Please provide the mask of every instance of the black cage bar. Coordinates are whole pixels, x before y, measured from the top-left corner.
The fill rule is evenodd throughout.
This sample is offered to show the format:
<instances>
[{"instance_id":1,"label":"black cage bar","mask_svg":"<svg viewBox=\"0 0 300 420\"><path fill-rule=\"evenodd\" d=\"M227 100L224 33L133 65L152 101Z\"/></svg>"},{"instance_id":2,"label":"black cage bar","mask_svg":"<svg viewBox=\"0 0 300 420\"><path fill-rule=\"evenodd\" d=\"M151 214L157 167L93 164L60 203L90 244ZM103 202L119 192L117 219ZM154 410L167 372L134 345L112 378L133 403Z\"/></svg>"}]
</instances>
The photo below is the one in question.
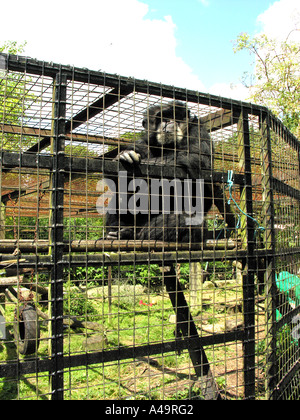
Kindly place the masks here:
<instances>
[{"instance_id":1,"label":"black cage bar","mask_svg":"<svg viewBox=\"0 0 300 420\"><path fill-rule=\"evenodd\" d=\"M299 389L300 219L300 142L265 108L252 104L129 78L33 60L29 58L1 54L0 84L1 196L0 231L0 305L2 322L0 340L0 398L7 399L129 399L299 399ZM223 191L224 209L230 205L236 224L229 237L224 236L228 227L214 206L206 216L210 238L201 242L106 239L104 216L97 211L97 199L107 191L98 182L128 169L117 157L121 147L141 138L143 113L151 106L167 104L170 100L183 101L201 125L205 125L214 145L214 166L201 172L204 182ZM136 175L139 179L184 179L187 173L178 165L150 165L142 160Z\"/></svg>"}]
</instances>

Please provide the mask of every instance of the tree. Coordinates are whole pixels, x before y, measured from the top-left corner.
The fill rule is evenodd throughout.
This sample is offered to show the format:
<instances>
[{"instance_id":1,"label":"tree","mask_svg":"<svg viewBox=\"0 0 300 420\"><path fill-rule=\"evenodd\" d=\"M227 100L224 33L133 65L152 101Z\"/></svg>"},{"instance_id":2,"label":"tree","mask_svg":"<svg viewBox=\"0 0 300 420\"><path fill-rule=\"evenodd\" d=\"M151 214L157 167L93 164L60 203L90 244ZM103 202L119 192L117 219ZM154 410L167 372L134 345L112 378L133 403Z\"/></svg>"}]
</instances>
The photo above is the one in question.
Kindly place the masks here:
<instances>
[{"instance_id":1,"label":"tree","mask_svg":"<svg viewBox=\"0 0 300 420\"><path fill-rule=\"evenodd\" d=\"M283 42L268 37L264 34L259 35L252 38L246 33L240 34L235 44L234 51L248 50L255 58L254 76L246 72L244 78L244 83L250 90L250 95L249 99L256 103L266 106L271 109L276 116L278 116L289 129L296 134L300 127L300 44L290 40L291 35L296 31L300 31L300 29L294 29Z\"/></svg>"},{"instance_id":2,"label":"tree","mask_svg":"<svg viewBox=\"0 0 300 420\"><path fill-rule=\"evenodd\" d=\"M19 45L18 44L16 41L5 41L3 45L1 46L0 44L0 52L2 52L10 54L20 54L24 52L24 49L27 43L28 42L25 42Z\"/></svg>"},{"instance_id":3,"label":"tree","mask_svg":"<svg viewBox=\"0 0 300 420\"><path fill-rule=\"evenodd\" d=\"M38 101L38 98L31 92L29 83L31 79L22 73L2 71L0 69L0 126L13 125L20 126L26 115L26 113L34 101ZM9 150L27 149L35 140L29 137L5 133L4 129L0 139L0 144L1 148ZM6 41L0 48L0 52L4 52L10 54L18 54L23 53L26 42L19 45L14 41Z\"/></svg>"}]
</instances>

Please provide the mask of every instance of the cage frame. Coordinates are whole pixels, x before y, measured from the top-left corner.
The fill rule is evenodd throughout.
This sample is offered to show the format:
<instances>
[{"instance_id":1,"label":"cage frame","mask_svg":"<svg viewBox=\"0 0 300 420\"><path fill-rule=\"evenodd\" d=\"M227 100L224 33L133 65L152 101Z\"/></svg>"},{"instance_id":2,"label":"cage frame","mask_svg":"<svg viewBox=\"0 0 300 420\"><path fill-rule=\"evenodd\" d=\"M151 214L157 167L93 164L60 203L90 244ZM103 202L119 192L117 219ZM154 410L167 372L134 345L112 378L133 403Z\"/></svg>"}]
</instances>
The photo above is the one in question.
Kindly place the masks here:
<instances>
[{"instance_id":1,"label":"cage frame","mask_svg":"<svg viewBox=\"0 0 300 420\"><path fill-rule=\"evenodd\" d=\"M0 364L0 377L19 377L24 374L49 371L52 383L52 400L63 399L63 370L68 368L133 358L144 355L162 354L188 348L195 368L207 369L204 374L209 375L209 363L205 356L204 346L241 340L244 347L244 373L245 399L255 399L255 308L254 279L258 258L266 260L265 282L269 299L267 303L267 321L269 342L267 347L269 399L279 399L280 389L300 367L299 359L280 384L277 377L276 342L275 336L279 324L300 313L299 306L278 322L275 318L277 303L275 272L275 258L279 256L274 246L275 234L273 192L277 191L295 199L300 202L300 192L272 175L272 154L270 138L270 129L278 133L283 140L298 152L300 175L300 144L297 138L265 107L188 90L110 74L35 60L27 57L0 54L6 64L6 70L53 78L54 92L53 129L26 152L1 151L0 160L2 170L16 168L46 169L52 171L51 182L51 212L52 216L51 243L37 244L50 249L50 256L37 256L15 257L19 268L43 267L51 270L51 314L52 340L51 356L48 360L36 358L16 363ZM64 176L72 170L80 173L97 172L115 175L122 164L109 160L67 157L64 153L64 143L72 127L66 116L66 88L68 80L107 86L114 89L71 118L79 125L132 92L138 92L178 100L213 106L225 110L223 115L216 115L206 118L212 130L238 123L239 129L239 157L244 166L244 174L234 175L233 183L239 185L243 194L244 210L249 215L253 214L250 142L248 120L250 114L258 117L264 146L262 150L264 166L265 217L263 221L265 249L255 249L255 231L253 221L245 216L242 221L245 227L241 250L226 253L227 260L240 258L249 268L243 279L244 329L235 332L218 334L208 337L199 337L188 307L174 273L166 284L174 309L183 324L187 321L193 330L191 338L187 329L183 341L175 340L171 343L150 344L137 347L67 356L63 354L63 266L130 264L157 263L164 261L170 266L179 261L217 260L222 258L223 253L213 248L213 252L203 249L193 249L182 244L178 251L178 245L150 243L131 244L133 249L143 251L138 254L128 252L119 256L109 256L100 252L96 255L65 255L65 244L63 240L63 206ZM114 250L112 241L93 241L89 244L83 244L84 249L100 251L105 244L105 251ZM215 182L225 182L227 173L213 173L203 170L203 179ZM141 175L150 177L161 176L161 169L141 164ZM210 377L210 385L206 392L206 399L219 399L220 395L214 385L214 379ZM164 177L174 178L174 169L164 168ZM52 143L52 156L44 155L40 152ZM0 254L1 262L12 260L12 254ZM176 168L176 177L183 178L183 170ZM26 250L30 245L21 241L18 246ZM180 313L178 313L178 298L183 299ZM16 247L12 240L5 252ZM78 251L80 244L73 242L73 249ZM300 249L295 249L281 252L299 253ZM117 241L114 246L119 248L123 241ZM148 249L155 250L150 255ZM177 298L172 300L175 292Z\"/></svg>"}]
</instances>

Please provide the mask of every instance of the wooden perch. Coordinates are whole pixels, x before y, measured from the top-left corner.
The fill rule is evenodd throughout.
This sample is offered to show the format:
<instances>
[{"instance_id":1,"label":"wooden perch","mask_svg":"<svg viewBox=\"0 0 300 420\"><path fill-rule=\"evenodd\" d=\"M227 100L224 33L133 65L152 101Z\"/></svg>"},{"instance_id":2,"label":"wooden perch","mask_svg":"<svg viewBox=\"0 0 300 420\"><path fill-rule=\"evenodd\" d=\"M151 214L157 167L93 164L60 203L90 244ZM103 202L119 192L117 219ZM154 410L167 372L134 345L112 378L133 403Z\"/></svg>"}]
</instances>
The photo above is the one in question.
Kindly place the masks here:
<instances>
[{"instance_id":1,"label":"wooden perch","mask_svg":"<svg viewBox=\"0 0 300 420\"><path fill-rule=\"evenodd\" d=\"M24 281L24 277L22 274L22 276L2 277L0 277L0 286L4 287L7 286L7 287L12 286L16 286L23 285L21 286L30 289L32 289L32 291L37 293L43 296L48 294L48 288L39 285L35 283L29 283L31 282L26 283L22 282Z\"/></svg>"},{"instance_id":2,"label":"wooden perch","mask_svg":"<svg viewBox=\"0 0 300 420\"><path fill-rule=\"evenodd\" d=\"M25 262L27 260L23 259L13 259L15 260L11 260L1 261L0 264L1 265L3 266L16 264L21 262ZM2 246L1 244L0 246Z\"/></svg>"},{"instance_id":3,"label":"wooden perch","mask_svg":"<svg viewBox=\"0 0 300 420\"><path fill-rule=\"evenodd\" d=\"M21 283L22 283L24 276L15 276L11 277L0 277L0 286L15 286L20 284Z\"/></svg>"},{"instance_id":4,"label":"wooden perch","mask_svg":"<svg viewBox=\"0 0 300 420\"><path fill-rule=\"evenodd\" d=\"M29 289L33 292L40 294L42 296L47 296L49 292L49 289L46 287L40 285L34 282L33 283L27 282L23 282L22 285L22 287Z\"/></svg>"},{"instance_id":5,"label":"wooden perch","mask_svg":"<svg viewBox=\"0 0 300 420\"><path fill-rule=\"evenodd\" d=\"M19 274L26 274L31 273L33 269L31 268L24 268L16 267L12 267L10 268L6 268L5 271L7 277L10 277L15 276ZM38 271L48 271L48 269L43 267L38 267Z\"/></svg>"},{"instance_id":6,"label":"wooden perch","mask_svg":"<svg viewBox=\"0 0 300 420\"><path fill-rule=\"evenodd\" d=\"M193 250L206 249L210 250L227 249L234 249L239 246L239 242L231 239L223 239L215 240L211 239L201 243L170 243L158 241L118 240L75 240L64 244L65 251L80 252L110 252L127 251L168 250ZM23 252L48 252L49 248L49 241L45 240L31 241L33 240L18 240L18 248ZM0 251L4 253L14 252L13 251L16 247L16 241L12 240L2 240L0 246ZM6 264L17 263L17 260L12 260L10 261L0 262L2 265ZM22 262L26 260L18 260Z\"/></svg>"}]
</instances>

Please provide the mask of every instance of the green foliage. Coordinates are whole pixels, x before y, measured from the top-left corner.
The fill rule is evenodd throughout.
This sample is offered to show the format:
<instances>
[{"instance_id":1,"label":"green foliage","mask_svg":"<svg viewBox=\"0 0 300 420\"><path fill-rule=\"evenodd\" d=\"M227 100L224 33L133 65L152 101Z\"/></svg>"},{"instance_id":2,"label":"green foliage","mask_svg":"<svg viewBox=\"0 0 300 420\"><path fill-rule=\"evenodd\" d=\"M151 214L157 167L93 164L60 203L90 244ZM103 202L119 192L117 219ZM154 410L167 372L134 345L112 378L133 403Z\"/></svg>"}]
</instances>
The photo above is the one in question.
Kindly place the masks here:
<instances>
[{"instance_id":1,"label":"green foliage","mask_svg":"<svg viewBox=\"0 0 300 420\"><path fill-rule=\"evenodd\" d=\"M163 279L158 265L140 265L136 266L120 266L112 267L111 274L113 284L130 285L140 285L150 290L160 290L163 284ZM75 284L80 283L92 282L100 284L107 284L108 280L108 267L72 267L67 273L68 278ZM183 287L188 287L190 265L187 263L180 265L180 282Z\"/></svg>"},{"instance_id":2,"label":"green foliage","mask_svg":"<svg viewBox=\"0 0 300 420\"><path fill-rule=\"evenodd\" d=\"M113 277L121 279L121 281L125 282L129 284L139 284L151 290L158 290L162 288L163 283L163 279L162 274L158 265L142 265L138 266L125 266L117 267L115 271L112 271ZM190 264L186 263L187 264L180 264L180 282L183 287L187 287L189 280L189 274Z\"/></svg>"},{"instance_id":3,"label":"green foliage","mask_svg":"<svg viewBox=\"0 0 300 420\"><path fill-rule=\"evenodd\" d=\"M180 281L181 285L185 288L187 288L189 284L190 268L190 264L188 263L184 263L180 264Z\"/></svg>"},{"instance_id":4,"label":"green foliage","mask_svg":"<svg viewBox=\"0 0 300 420\"><path fill-rule=\"evenodd\" d=\"M19 44L15 41L5 41L3 45L1 46L0 44L0 52L12 54L14 54L14 55L23 53L26 45L27 45L27 43L26 41L21 44L17 45Z\"/></svg>"},{"instance_id":5,"label":"green foliage","mask_svg":"<svg viewBox=\"0 0 300 420\"><path fill-rule=\"evenodd\" d=\"M69 269L71 270L68 270L67 274L70 280L71 280L75 283L79 283L94 282L99 283L103 282L103 283L107 282L108 276L108 268L106 267L94 267L88 266L90 267L74 267Z\"/></svg>"},{"instance_id":6,"label":"green foliage","mask_svg":"<svg viewBox=\"0 0 300 420\"><path fill-rule=\"evenodd\" d=\"M23 216L15 219L7 215L5 224L6 228L6 239L14 239L14 230L16 230L20 239L34 239L37 232L37 238L48 240L50 229L49 224L49 220L47 217L43 218L29 217ZM64 218L64 240L68 241L77 240L96 240L103 237L103 218L99 217L100 218Z\"/></svg>"},{"instance_id":7,"label":"green foliage","mask_svg":"<svg viewBox=\"0 0 300 420\"><path fill-rule=\"evenodd\" d=\"M31 107L33 103L39 100L30 89L28 82L30 79L27 74L19 73L13 73L2 71L0 74L0 124L21 125L22 121L26 115L27 110ZM26 149L32 143L32 139L30 137L11 134L5 134L1 135L1 147L10 150ZM11 54L18 54L24 52L25 43L19 45L14 41L6 41L0 48L0 52L3 52Z\"/></svg>"},{"instance_id":8,"label":"green foliage","mask_svg":"<svg viewBox=\"0 0 300 420\"><path fill-rule=\"evenodd\" d=\"M15 217L7 216L5 220L6 234L6 239L14 239L15 231L20 239L35 239L36 236L39 239L43 239L47 240L49 237L49 222L47 218L40 218L38 219L35 217L26 216L22 217L16 217L15 221L14 218Z\"/></svg>"},{"instance_id":9,"label":"green foliage","mask_svg":"<svg viewBox=\"0 0 300 420\"><path fill-rule=\"evenodd\" d=\"M71 283L69 283L68 291L65 296L64 301L64 313L71 316L90 316L97 313L97 312L92 303L85 295L84 293L78 291L71 288Z\"/></svg>"},{"instance_id":10,"label":"green foliage","mask_svg":"<svg viewBox=\"0 0 300 420\"><path fill-rule=\"evenodd\" d=\"M141 132L127 132L121 135L120 138L123 139L134 141L136 141L140 139L143 134L142 130Z\"/></svg>"},{"instance_id":11,"label":"green foliage","mask_svg":"<svg viewBox=\"0 0 300 420\"><path fill-rule=\"evenodd\" d=\"M64 218L64 239L68 241L75 240L96 240L103 237L103 231L104 227L103 222L103 218L99 216L98 218Z\"/></svg>"},{"instance_id":12,"label":"green foliage","mask_svg":"<svg viewBox=\"0 0 300 420\"><path fill-rule=\"evenodd\" d=\"M97 158L99 155L96 150L91 149L86 145L77 144L69 143L71 144L66 144L65 149L65 154L68 155L75 157L85 157L85 158L89 157L93 158L93 157Z\"/></svg>"},{"instance_id":13,"label":"green foliage","mask_svg":"<svg viewBox=\"0 0 300 420\"><path fill-rule=\"evenodd\" d=\"M133 310L136 308L140 301L142 296L144 296L144 287L140 285L135 286L131 286L127 284L126 284L119 287L119 291L118 306L126 311Z\"/></svg>"},{"instance_id":14,"label":"green foliage","mask_svg":"<svg viewBox=\"0 0 300 420\"><path fill-rule=\"evenodd\" d=\"M158 265L145 266L147 265L135 266L118 267L118 272L113 273L121 279L126 279L126 283L131 284L140 284L146 287L151 288L156 288L161 286L162 282L161 274Z\"/></svg>"},{"instance_id":15,"label":"green foliage","mask_svg":"<svg viewBox=\"0 0 300 420\"><path fill-rule=\"evenodd\" d=\"M300 125L300 74L299 70L300 64L300 47L299 43L290 41L289 36L282 42L269 38L264 34L256 36L252 38L246 33L241 33L237 39L234 50L236 52L246 50L255 57L255 61L254 76L246 72L244 76L244 84L250 88L251 95L249 99L259 104L266 106L271 109L276 116L280 117L285 125L292 131L296 133Z\"/></svg>"}]
</instances>

